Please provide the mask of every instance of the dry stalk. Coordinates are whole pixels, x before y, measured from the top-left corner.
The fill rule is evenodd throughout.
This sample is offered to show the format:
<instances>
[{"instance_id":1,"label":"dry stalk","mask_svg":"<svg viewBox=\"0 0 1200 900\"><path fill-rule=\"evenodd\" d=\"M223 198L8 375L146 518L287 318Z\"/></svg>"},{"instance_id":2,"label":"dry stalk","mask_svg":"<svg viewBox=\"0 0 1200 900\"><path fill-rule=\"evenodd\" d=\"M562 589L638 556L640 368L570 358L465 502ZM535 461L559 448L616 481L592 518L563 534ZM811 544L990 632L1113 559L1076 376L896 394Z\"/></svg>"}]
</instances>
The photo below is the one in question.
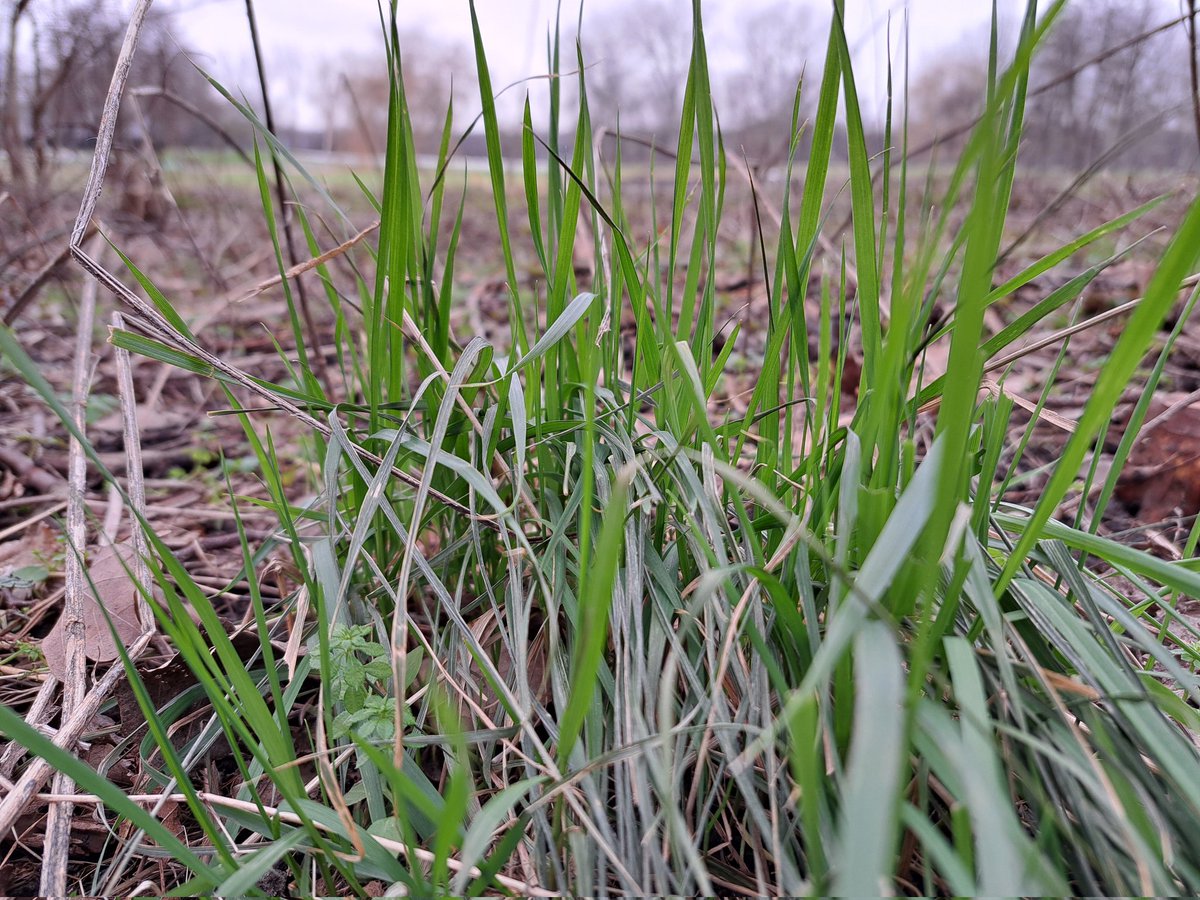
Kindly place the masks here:
<instances>
[{"instance_id":1,"label":"dry stalk","mask_svg":"<svg viewBox=\"0 0 1200 900\"><path fill-rule=\"evenodd\" d=\"M277 198L279 203L286 248L290 264L294 266L300 261L294 236L287 194L287 186L275 147L271 145L270 154ZM273 116L272 106L254 8L253 0L245 0L245 5L251 40L262 95L265 123L271 135L277 134ZM320 336L309 304L306 287L302 281L297 281L296 286L301 313L313 347L320 347ZM315 359L318 375L323 383L330 384L328 367L323 354L317 353Z\"/></svg>"},{"instance_id":2,"label":"dry stalk","mask_svg":"<svg viewBox=\"0 0 1200 900\"><path fill-rule=\"evenodd\" d=\"M983 372L988 373L1002 369L1014 361L1043 348L1054 345L1066 338L1122 315L1134 309L1145 298L1139 297L1097 315L1083 322L1057 331L1022 348L988 362ZM1187 277L1179 286L1180 291L1196 287L1200 282L1200 272Z\"/></svg>"},{"instance_id":3,"label":"dry stalk","mask_svg":"<svg viewBox=\"0 0 1200 900\"><path fill-rule=\"evenodd\" d=\"M703 770L713 736L720 693L725 688L725 681L731 658L734 654L734 644L741 635L740 620L746 614L752 600L759 596L760 580L756 576L748 584L731 614L722 643L715 674L712 683L712 700L693 770L697 772ZM804 536L803 524L799 519L790 523L781 543L765 567L765 571L770 572L782 565L796 545ZM692 783L685 808L690 812L695 809L701 779L695 778Z\"/></svg>"},{"instance_id":4,"label":"dry stalk","mask_svg":"<svg viewBox=\"0 0 1200 900\"><path fill-rule=\"evenodd\" d=\"M146 96L160 98L178 107L203 123L222 139L248 166L255 169L255 163L237 141L217 120L185 98L160 86L148 85L135 88L131 93L138 97Z\"/></svg>"},{"instance_id":5,"label":"dry stalk","mask_svg":"<svg viewBox=\"0 0 1200 900\"><path fill-rule=\"evenodd\" d=\"M48 672L26 716L25 722L37 730L49 721L55 710L54 700L58 686L58 679ZM10 741L0 757L0 777L10 779L15 769L16 765L25 754L25 748L16 741Z\"/></svg>"},{"instance_id":6,"label":"dry stalk","mask_svg":"<svg viewBox=\"0 0 1200 900\"><path fill-rule=\"evenodd\" d=\"M65 600L62 615L66 659L62 706L64 719L80 707L87 690L84 613L85 594L90 590L85 570L86 526L85 494L87 464L82 442L72 434L69 441L69 462L67 508L67 534L69 547L65 561ZM71 825L75 806L69 802L50 804L45 830L40 893L46 896L65 896ZM92 366L92 345L98 284L89 280L83 287L79 313L73 375L72 414L76 428L82 434L86 428L86 410ZM53 791L68 795L75 785L69 775L59 772L54 777Z\"/></svg>"},{"instance_id":7,"label":"dry stalk","mask_svg":"<svg viewBox=\"0 0 1200 900\"><path fill-rule=\"evenodd\" d=\"M381 226L378 218L345 242L317 256L295 265L282 274L273 276L262 281L239 296L233 302L242 303L259 295L286 280L290 280L343 254L356 245Z\"/></svg>"},{"instance_id":8,"label":"dry stalk","mask_svg":"<svg viewBox=\"0 0 1200 900\"><path fill-rule=\"evenodd\" d=\"M1005 368L1012 363L1037 351L1056 344L1065 339L1130 312L1143 301L1144 297L1138 297L1077 324L1056 331L1025 346L989 361L984 366L983 373L988 374ZM1200 286L1200 272L1188 277L1181 282L1178 290L1182 291ZM942 398L937 397L922 405L917 411L924 413L939 408ZM1062 427L1067 420L1054 423Z\"/></svg>"},{"instance_id":9,"label":"dry stalk","mask_svg":"<svg viewBox=\"0 0 1200 900\"><path fill-rule=\"evenodd\" d=\"M201 248L187 217L182 211L174 194L170 189L158 154L151 136L151 131L144 114L138 94L135 90L130 97L130 105L142 136L140 154L144 162L157 175L157 187L168 201L180 224L196 258L222 292L228 290L228 284L219 269Z\"/></svg>"},{"instance_id":10,"label":"dry stalk","mask_svg":"<svg viewBox=\"0 0 1200 900\"><path fill-rule=\"evenodd\" d=\"M290 811L241 800L206 791L197 791L196 796L202 801L216 807L276 818L280 822L301 826L305 822L296 814ZM422 863L432 863L436 857L433 852L383 837L374 837L375 842L390 852L397 853ZM522 895L540 897L558 897L562 895L535 885L502 875L495 875L496 882ZM51 803L69 801L75 803L99 804L104 802L102 798L93 794L51 794L36 795L33 799ZM135 802L161 802L187 803L190 797L184 794L134 794L128 798ZM483 874L476 868L467 866L459 860L451 858L445 860L448 869L454 872L466 871L475 878ZM316 827L328 833L337 834L336 830L321 822L314 822Z\"/></svg>"},{"instance_id":11,"label":"dry stalk","mask_svg":"<svg viewBox=\"0 0 1200 900\"><path fill-rule=\"evenodd\" d=\"M127 493L132 507L131 536L134 552L133 568L136 580L143 590L137 594L137 613L144 630L154 630L155 619L146 598L152 584L148 563L149 547L145 532L147 512L140 435L137 419L137 404L129 352L117 347L115 353L126 460ZM121 313L113 311L112 323L115 328L124 328Z\"/></svg>"},{"instance_id":12,"label":"dry stalk","mask_svg":"<svg viewBox=\"0 0 1200 900\"><path fill-rule=\"evenodd\" d=\"M445 381L449 382L450 375L424 337L420 329L407 311L402 310L402 329L420 348L431 364ZM533 521L538 521L540 515L526 484L518 476L499 452L494 451L492 465L498 471L503 472L510 483L520 490L520 498ZM475 413L460 392L456 396L457 403L477 434L484 436L483 427Z\"/></svg>"},{"instance_id":13,"label":"dry stalk","mask_svg":"<svg viewBox=\"0 0 1200 900\"><path fill-rule=\"evenodd\" d=\"M1145 436L1149 432L1165 423L1183 410L1194 404L1200 397L1200 390L1195 390L1169 405L1166 409L1144 424L1141 429L1141 436Z\"/></svg>"},{"instance_id":14,"label":"dry stalk","mask_svg":"<svg viewBox=\"0 0 1200 900\"><path fill-rule=\"evenodd\" d=\"M94 717L119 679L126 675L122 666L113 665L85 696L80 706L62 722L52 740L54 746L61 749L70 749ZM19 779L0 801L0 834L7 832L21 815L30 801L48 780L53 771L52 765L42 757L31 761ZM153 632L145 632L128 648L131 658L137 658L153 636Z\"/></svg>"},{"instance_id":15,"label":"dry stalk","mask_svg":"<svg viewBox=\"0 0 1200 900\"><path fill-rule=\"evenodd\" d=\"M1189 46L1189 68L1193 122L1198 142L1200 142L1200 62L1197 57L1198 47L1196 28L1197 15L1198 11L1197 0L1187 0L1188 11L1185 20L1185 29Z\"/></svg>"},{"instance_id":16,"label":"dry stalk","mask_svg":"<svg viewBox=\"0 0 1200 900\"><path fill-rule=\"evenodd\" d=\"M605 138L632 143L649 149L656 154L660 154L669 159L678 159L678 152L658 145L653 140L623 132L615 133L602 126L597 132L594 142L595 148L599 147ZM782 211L764 197L757 194L757 188L751 172L735 166L730 169L745 180L757 203L756 214L764 211L765 217L777 223L782 223ZM823 231L818 231L815 237L819 247L826 253L836 259L841 257L841 251ZM858 285L857 268L850 260L845 261L847 278L850 285ZM599 160L599 150L595 149L596 155Z\"/></svg>"}]
</instances>

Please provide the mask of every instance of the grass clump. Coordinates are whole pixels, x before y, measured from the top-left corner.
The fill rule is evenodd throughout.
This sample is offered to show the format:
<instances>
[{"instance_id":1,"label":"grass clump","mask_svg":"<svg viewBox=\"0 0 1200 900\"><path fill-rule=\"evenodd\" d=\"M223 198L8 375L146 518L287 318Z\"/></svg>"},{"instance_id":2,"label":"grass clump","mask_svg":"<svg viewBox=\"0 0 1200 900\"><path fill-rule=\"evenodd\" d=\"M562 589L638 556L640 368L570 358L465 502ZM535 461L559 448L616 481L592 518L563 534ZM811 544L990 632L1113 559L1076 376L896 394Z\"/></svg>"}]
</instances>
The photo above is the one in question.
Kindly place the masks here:
<instances>
[{"instance_id":1,"label":"grass clump","mask_svg":"<svg viewBox=\"0 0 1200 900\"><path fill-rule=\"evenodd\" d=\"M322 380L299 308L290 303L295 363L288 385L258 382L256 390L302 410L317 423L318 497L302 508L288 500L271 434L226 373L216 372L242 417L303 586L289 602L303 622L308 651L289 663L272 647L285 613L255 600L262 654L245 666L204 595L159 541L153 567L167 599L159 621L199 680L214 711L209 727L185 747L171 744L158 711L145 702L162 770L210 841L204 853L177 851L197 891L245 891L278 862L301 891L361 891L373 879L416 893L716 894L1170 894L1200 891L1200 797L1195 634L1162 628L1150 615L1200 591L1194 565L1167 563L1055 518L1200 255L1200 206L1189 209L1107 362L1036 507L1014 508L1002 495L1015 470L1011 397L985 388L988 364L1078 296L1113 257L1075 276L995 334L984 314L1049 270L1069 270L1079 251L1136 225L1141 208L1042 256L1005 284L993 284L1018 164L1030 62L1062 6L1027 11L1011 58L993 49L983 113L940 196L912 202L904 126L892 124L874 177L838 3L804 161L796 160L806 124L795 119L776 244L762 251L770 308L761 376L741 416L714 416L710 402L739 334L722 335L716 284L729 164L710 93L700 1L693 2L693 43L665 220L644 246L633 241L620 148L610 162L596 156L583 59L568 67L552 34L549 82L551 128L539 132L526 103L521 172L530 244L520 248L484 45L476 23L475 47L499 251L508 287L509 346L457 342L450 324L463 206L454 196L450 110L436 173L418 169L393 26L388 47L393 84L377 243L358 255L358 296L344 297L325 279L338 347L329 379ZM844 109L852 216L847 256L829 259L821 248L839 104ZM219 735L228 741L240 778L225 802L190 788L197 760ZM117 331L115 342L194 371L212 371L166 339ZM113 796L111 809L166 848L173 838L142 811ZM579 99L570 146L559 144L565 80L576 79ZM863 365L856 406L844 408L840 389L852 349ZM7 713L3 728L40 754L56 752ZM534 295L517 273L520 252L534 257L543 294ZM187 327L145 275L134 273L183 335ZM808 284L820 275L816 336L810 351ZM948 346L946 375L927 375L929 347ZM275 216L261 152L258 183L273 238ZM74 766L80 784L101 794L103 779ZM296 212L316 256L308 210ZM256 559L247 545L245 575L255 584Z\"/></svg>"}]
</instances>

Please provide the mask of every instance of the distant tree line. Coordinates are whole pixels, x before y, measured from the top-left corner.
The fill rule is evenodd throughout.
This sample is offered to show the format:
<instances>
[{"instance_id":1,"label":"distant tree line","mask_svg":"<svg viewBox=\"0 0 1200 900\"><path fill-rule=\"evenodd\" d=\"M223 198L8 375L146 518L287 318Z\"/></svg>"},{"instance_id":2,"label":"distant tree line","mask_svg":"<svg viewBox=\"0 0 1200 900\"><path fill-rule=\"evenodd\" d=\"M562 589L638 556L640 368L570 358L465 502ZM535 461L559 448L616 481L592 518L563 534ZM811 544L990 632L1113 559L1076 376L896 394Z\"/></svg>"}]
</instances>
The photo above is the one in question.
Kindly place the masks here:
<instances>
[{"instance_id":1,"label":"distant tree line","mask_svg":"<svg viewBox=\"0 0 1200 900\"><path fill-rule=\"evenodd\" d=\"M1197 135L1194 124L1186 21L1175 15L1179 7L1154 0L1089 0L1067 6L1040 49L1032 67L1022 159L1025 165L1079 170L1097 163L1122 168L1193 168L1197 162ZM961 50L943 55L919 71L909 90L910 144L926 144L978 116L986 77L986 59ZM968 41L963 46L979 47L982 42Z\"/></svg>"},{"instance_id":2,"label":"distant tree line","mask_svg":"<svg viewBox=\"0 0 1200 900\"><path fill-rule=\"evenodd\" d=\"M1162 0L1088 0L1067 6L1033 66L1022 160L1027 165L1076 169L1094 165L1167 168L1194 168L1198 155L1186 23L1154 30L1179 8ZM89 146L124 29L123 12L110 0L0 0L5 19L0 48L4 76L0 93L0 147L9 157L9 177L15 182L36 178L56 149ZM798 108L802 119L812 116L825 47L826 5L777 0L773 4L716 6L709 22L713 88L727 153L765 168L786 157L798 83L805 81ZM643 0L599 6L586 16L581 37L593 128L622 131L664 148L674 144L691 45L691 16L682 0ZM147 137L156 145L219 146L230 134L247 145L249 132L239 115L206 82L172 32L170 14L152 12L141 42L130 84L139 88L138 116L123 107L122 136L130 147ZM436 153L453 87L456 137L478 108L473 59L467 46L410 28L399 35L412 131L419 152ZM322 79L309 101L328 116L325 128L306 131L280 126L294 147L371 154L383 149L387 124L388 78L382 54L344 62ZM910 148L962 139L962 126L979 114L987 59L952 48L915 68L906 91L900 69L895 73L895 122L907 115ZM564 102L569 108L575 91L574 35L567 33L561 65ZM515 155L520 145L519 118L509 114L505 150ZM470 156L484 153L481 127L459 151ZM644 144L628 143L626 158L646 158ZM512 96L545 90L537 81L517 86ZM986 40L962 40L958 47L986 48ZM879 128L868 137L876 150L883 146ZM569 131L574 114L567 108L562 125Z\"/></svg>"},{"instance_id":3,"label":"distant tree line","mask_svg":"<svg viewBox=\"0 0 1200 900\"><path fill-rule=\"evenodd\" d=\"M1184 169L1196 167L1200 113L1194 116L1187 24L1176 6L1161 0L1088 0L1067 5L1041 48L1032 70L1021 162L1032 167L1079 169L1091 166ZM804 82L798 107L802 121L813 115L827 32L824 5L781 1L765 6L716 7L726 17L706 24L711 51L717 34L720 51L712 56L711 75L726 151L762 167L778 164L786 157L798 83ZM581 38L593 128L617 129L667 148L674 144L690 53L691 23L686 3L676 0L641 0L635 3L599 6L585 21ZM907 87L899 63L894 74L894 143L899 141L900 124L907 115L910 148L961 143L985 96L987 34L915 64ZM468 48L411 33L401 38L417 145L429 152L436 146L448 93L448 72L454 70L460 105L471 105L473 65ZM373 110L377 120L348 127L350 131L368 129L381 138L386 116L386 81L379 72L363 72L343 80L342 90ZM868 142L875 151L882 149L884 137L878 123L868 122ZM648 148L631 142L624 147L626 159L646 158ZM505 146L515 153L520 141L515 121ZM1018 22L1005 22L1002 37L1012 44ZM482 151L482 136L464 143L463 152ZM561 63L563 73L575 73L573 50ZM564 97L571 97L574 75L564 80ZM845 141L835 141L834 156L845 153ZM349 145L344 131L330 145Z\"/></svg>"},{"instance_id":4,"label":"distant tree line","mask_svg":"<svg viewBox=\"0 0 1200 900\"><path fill-rule=\"evenodd\" d=\"M126 26L125 9L109 0L6 0L0 7L5 14L0 46L3 76L0 98L0 148L8 159L7 178L16 185L40 182L59 150L90 149ZM139 93L136 102L123 104L120 123L121 149L133 149L146 136L157 146L218 146L223 140L213 124L232 131L244 140L248 135L239 115L215 92L191 62L187 48L179 44L171 29L171 14L152 9L142 33L129 84Z\"/></svg>"}]
</instances>

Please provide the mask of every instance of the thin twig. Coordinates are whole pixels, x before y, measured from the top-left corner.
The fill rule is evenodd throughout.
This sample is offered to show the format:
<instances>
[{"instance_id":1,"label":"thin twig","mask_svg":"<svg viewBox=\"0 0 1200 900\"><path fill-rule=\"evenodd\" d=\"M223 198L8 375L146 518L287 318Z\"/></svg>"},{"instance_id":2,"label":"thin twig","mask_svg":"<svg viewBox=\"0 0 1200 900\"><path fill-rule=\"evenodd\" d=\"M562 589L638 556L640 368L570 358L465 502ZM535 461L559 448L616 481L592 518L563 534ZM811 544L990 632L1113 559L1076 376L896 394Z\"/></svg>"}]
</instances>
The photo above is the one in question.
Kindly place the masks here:
<instances>
[{"instance_id":1,"label":"thin twig","mask_svg":"<svg viewBox=\"0 0 1200 900\"><path fill-rule=\"evenodd\" d=\"M71 234L70 247L77 260L83 251L84 233L91 224L102 187L105 173L107 168L121 100L143 24L153 0L138 0L130 16L130 21L118 55L103 106L97 136L96 145L79 211Z\"/></svg>"},{"instance_id":2,"label":"thin twig","mask_svg":"<svg viewBox=\"0 0 1200 900\"><path fill-rule=\"evenodd\" d=\"M265 124L272 136L277 134L254 9L253 0L244 0L263 103ZM296 266L300 261L293 232L286 184L276 150L272 145L270 153L277 197L279 203L286 248L291 266ZM296 280L296 287L302 316L311 342L316 347L320 346L319 334L309 305L306 287L302 281ZM318 377L326 386L330 383L327 363L323 355L318 353L315 359Z\"/></svg>"},{"instance_id":3,"label":"thin twig","mask_svg":"<svg viewBox=\"0 0 1200 900\"><path fill-rule=\"evenodd\" d=\"M598 145L605 137L615 141L628 142L650 149L653 153L660 154L670 159L678 159L678 152L662 146L649 139L625 132L612 132L605 128L600 128L595 140ZM773 222L782 223L783 212L766 198L758 194L757 202ZM817 231L816 240L823 251L836 258L840 256L840 250L823 231ZM733 171L746 180L748 186L752 192L756 191L756 186L748 169L744 171L740 168L734 166ZM857 270L853 263L846 261L846 273L849 282L857 286Z\"/></svg>"},{"instance_id":4,"label":"thin twig","mask_svg":"<svg viewBox=\"0 0 1200 900\"><path fill-rule=\"evenodd\" d=\"M1024 347L990 361L985 365L984 374L1002 369L1014 361L1039 350L1057 343L1066 338L1122 315L1130 311L1143 301L1144 297L1139 297L1097 315L1085 321L1055 332ZM1200 281L1200 274L1191 275L1181 283L1179 290L1195 287Z\"/></svg>"},{"instance_id":5,"label":"thin twig","mask_svg":"<svg viewBox=\"0 0 1200 900\"><path fill-rule=\"evenodd\" d=\"M1126 133L1103 151L1052 200L1042 209L1024 229L998 256L995 264L998 268L1019 247L1089 181L1111 162L1116 157L1150 135L1174 110L1165 110L1157 113ZM941 321L929 329L930 333L939 331L946 321Z\"/></svg>"},{"instance_id":6,"label":"thin twig","mask_svg":"<svg viewBox=\"0 0 1200 900\"><path fill-rule=\"evenodd\" d=\"M159 86L140 86L130 91L133 95L139 97L143 96L158 97L178 107L199 120L213 131L251 168L255 167L254 161L227 130L215 119L183 97Z\"/></svg>"},{"instance_id":7,"label":"thin twig","mask_svg":"<svg viewBox=\"0 0 1200 900\"><path fill-rule=\"evenodd\" d=\"M347 252L380 226L380 220L375 221L341 244L317 256L296 264L282 274L278 274L262 281L239 296L233 302L242 303L259 295L286 280L290 280L315 268Z\"/></svg>"},{"instance_id":8,"label":"thin twig","mask_svg":"<svg viewBox=\"0 0 1200 900\"><path fill-rule=\"evenodd\" d=\"M195 794L200 800L216 807L241 811L297 825L305 824L301 818L291 811L241 800L206 791L199 791ZM433 862L436 858L433 852L383 837L373 837L375 841L386 850L406 856L423 863ZM495 877L497 883L521 894L539 897L560 897L560 894L498 873ZM104 799L95 794L51 792L32 796L33 800L52 803L68 801L81 804L104 804ZM187 794L130 794L128 799L136 803L186 803L190 799ZM474 878L482 874L478 868L468 866L452 857L444 860L447 868L454 872L466 871ZM314 826L333 835L337 831L324 823L313 821Z\"/></svg>"},{"instance_id":9,"label":"thin twig","mask_svg":"<svg viewBox=\"0 0 1200 900\"><path fill-rule=\"evenodd\" d=\"M44 234L36 234L31 238L11 249L0 260L0 271L4 271L37 249L45 254L59 237L64 237L70 234L73 222L69 222L54 228ZM8 192L0 192L0 203L12 197Z\"/></svg>"},{"instance_id":10,"label":"thin twig","mask_svg":"<svg viewBox=\"0 0 1200 900\"><path fill-rule=\"evenodd\" d=\"M140 436L137 420L137 406L129 352L116 347L117 378L127 463L126 468L127 491L132 508L132 542L135 553L133 563L134 574L141 589L136 596L137 616L144 630L155 627L155 619L146 599L152 583L148 565L149 547L144 528L147 513ZM122 328L124 324L121 313L113 311L112 321L114 328Z\"/></svg>"},{"instance_id":11,"label":"thin twig","mask_svg":"<svg viewBox=\"0 0 1200 900\"><path fill-rule=\"evenodd\" d=\"M1200 390L1195 390L1185 395L1170 405L1155 417L1144 424L1140 430L1139 438L1143 438L1152 430L1164 424L1184 409L1193 405L1200 397Z\"/></svg>"},{"instance_id":12,"label":"thin twig","mask_svg":"<svg viewBox=\"0 0 1200 900\"><path fill-rule=\"evenodd\" d=\"M227 797L213 793L200 791L196 794L202 800L215 806L273 818L295 825L305 824L301 817L290 811ZM373 836L374 841L388 851L401 854L413 860L427 864L435 861L436 855L430 851L384 837ZM493 878L501 885L526 896L547 897L557 897L562 895L497 873ZM457 873L465 870L473 877L479 877L482 873L476 867L469 867L457 859L450 857L443 860L448 869ZM311 820L311 824L323 831L336 834L336 829L322 821Z\"/></svg>"},{"instance_id":13,"label":"thin twig","mask_svg":"<svg viewBox=\"0 0 1200 900\"><path fill-rule=\"evenodd\" d=\"M1198 8L1196 0L1188 0L1188 9L1185 28L1189 44L1189 64L1192 111L1198 144L1200 148L1200 61L1197 56L1198 50L1196 28L1196 23Z\"/></svg>"},{"instance_id":14,"label":"thin twig","mask_svg":"<svg viewBox=\"0 0 1200 900\"><path fill-rule=\"evenodd\" d=\"M1037 351L1056 344L1069 337L1130 312L1143 301L1145 297L1138 297L1077 324L1061 329L1018 349L987 362L984 367L983 374L988 374L1005 368L1012 363ZM1200 272L1181 281L1178 291L1194 288L1200 283ZM940 406L941 398L935 397L921 406L917 411L922 413L931 411Z\"/></svg>"},{"instance_id":15,"label":"thin twig","mask_svg":"<svg viewBox=\"0 0 1200 900\"><path fill-rule=\"evenodd\" d=\"M176 215L196 258L218 287L223 291L228 291L229 285L220 271L201 248L189 220L180 207L178 201L170 189L155 146L151 136L151 130L146 120L138 94L135 90L130 99L132 110L142 137L141 144L141 155L145 164L152 169L157 180L157 187L165 196Z\"/></svg>"},{"instance_id":16,"label":"thin twig","mask_svg":"<svg viewBox=\"0 0 1200 900\"><path fill-rule=\"evenodd\" d=\"M0 463L10 470L27 490L32 489L43 495L60 497L65 494L65 485L58 473L51 471L36 463L27 455L15 447L0 445ZM29 523L19 523L19 530Z\"/></svg>"},{"instance_id":17,"label":"thin twig","mask_svg":"<svg viewBox=\"0 0 1200 900\"><path fill-rule=\"evenodd\" d=\"M344 90L349 98L356 122L357 127L363 139L369 155L372 161L377 161L382 158L375 145L374 139L353 86L345 72L341 72L340 78Z\"/></svg>"}]
</instances>

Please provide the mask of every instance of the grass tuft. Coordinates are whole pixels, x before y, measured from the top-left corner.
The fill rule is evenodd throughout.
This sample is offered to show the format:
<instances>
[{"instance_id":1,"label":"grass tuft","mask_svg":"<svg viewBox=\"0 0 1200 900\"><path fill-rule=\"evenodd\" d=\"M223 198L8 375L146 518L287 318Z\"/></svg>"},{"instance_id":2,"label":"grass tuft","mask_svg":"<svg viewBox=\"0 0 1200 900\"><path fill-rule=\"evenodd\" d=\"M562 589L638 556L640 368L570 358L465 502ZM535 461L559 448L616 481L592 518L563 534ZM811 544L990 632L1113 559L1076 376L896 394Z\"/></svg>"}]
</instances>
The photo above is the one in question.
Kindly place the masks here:
<instances>
[{"instance_id":1,"label":"grass tuft","mask_svg":"<svg viewBox=\"0 0 1200 900\"><path fill-rule=\"evenodd\" d=\"M318 425L311 496L301 505L285 483L269 418L247 408L246 382L198 355L182 311L126 261L174 334L117 332L116 344L219 383L253 447L299 588L277 608L252 591L259 650L245 662L206 595L160 539L153 542L158 622L205 693L210 726L181 743L143 689L135 692L151 728L143 762L203 829L205 848L189 847L93 772L0 708L0 730L99 795L125 830L191 871L187 890L248 893L273 866L286 865L298 892L364 893L372 880L415 893L715 894L1175 894L1200 892L1200 797L1195 629L1162 627L1152 614L1200 591L1192 562L1168 563L1055 517L1200 257L1200 203L1179 224L1032 510L1006 501L1028 434L1011 453L1013 401L986 381L990 363L1065 306L1125 250L1080 267L1081 254L1135 228L1151 203L1052 249L999 285L996 268L1016 184L1029 68L1062 3L1039 16L1030 2L1016 49L1002 58L994 33L983 114L959 156L919 190L911 187L902 110L888 109L888 152L874 172L838 2L811 124L794 117L782 197L756 200L768 320L760 376L743 413L722 415L717 393L743 332L723 333L716 273L729 264L723 215L730 171L710 88L700 0L693 0L693 43L675 150L646 168L597 153L581 50L574 128L558 133L567 107L557 23L549 38L549 126L541 132L524 103L519 192L510 192L483 37L471 8L495 235L492 258L504 274L508 342L461 339L456 259L466 240L449 111L434 172L417 164L394 19L385 22L391 90L377 241L350 249L359 293L344 293L321 268L338 363L327 369L288 292L288 381L252 383ZM194 788L202 759L223 738L238 774L224 805ZM663 179L663 224L640 241L632 183ZM1060 286L993 331L987 322L1044 273L1061 273ZM0 347L61 415L53 393L7 330ZM246 109L248 120L297 185L316 183ZM256 147L257 178L275 260L285 270L263 159ZM845 188L852 212L849 235L829 234L831 197ZM844 134L849 181L833 184L831 152ZM298 657L278 654L289 627L303 629ZM310 250L319 253L312 208L298 211ZM258 555L242 531L245 574L255 586ZM842 391L854 362L863 372L856 395Z\"/></svg>"}]
</instances>

